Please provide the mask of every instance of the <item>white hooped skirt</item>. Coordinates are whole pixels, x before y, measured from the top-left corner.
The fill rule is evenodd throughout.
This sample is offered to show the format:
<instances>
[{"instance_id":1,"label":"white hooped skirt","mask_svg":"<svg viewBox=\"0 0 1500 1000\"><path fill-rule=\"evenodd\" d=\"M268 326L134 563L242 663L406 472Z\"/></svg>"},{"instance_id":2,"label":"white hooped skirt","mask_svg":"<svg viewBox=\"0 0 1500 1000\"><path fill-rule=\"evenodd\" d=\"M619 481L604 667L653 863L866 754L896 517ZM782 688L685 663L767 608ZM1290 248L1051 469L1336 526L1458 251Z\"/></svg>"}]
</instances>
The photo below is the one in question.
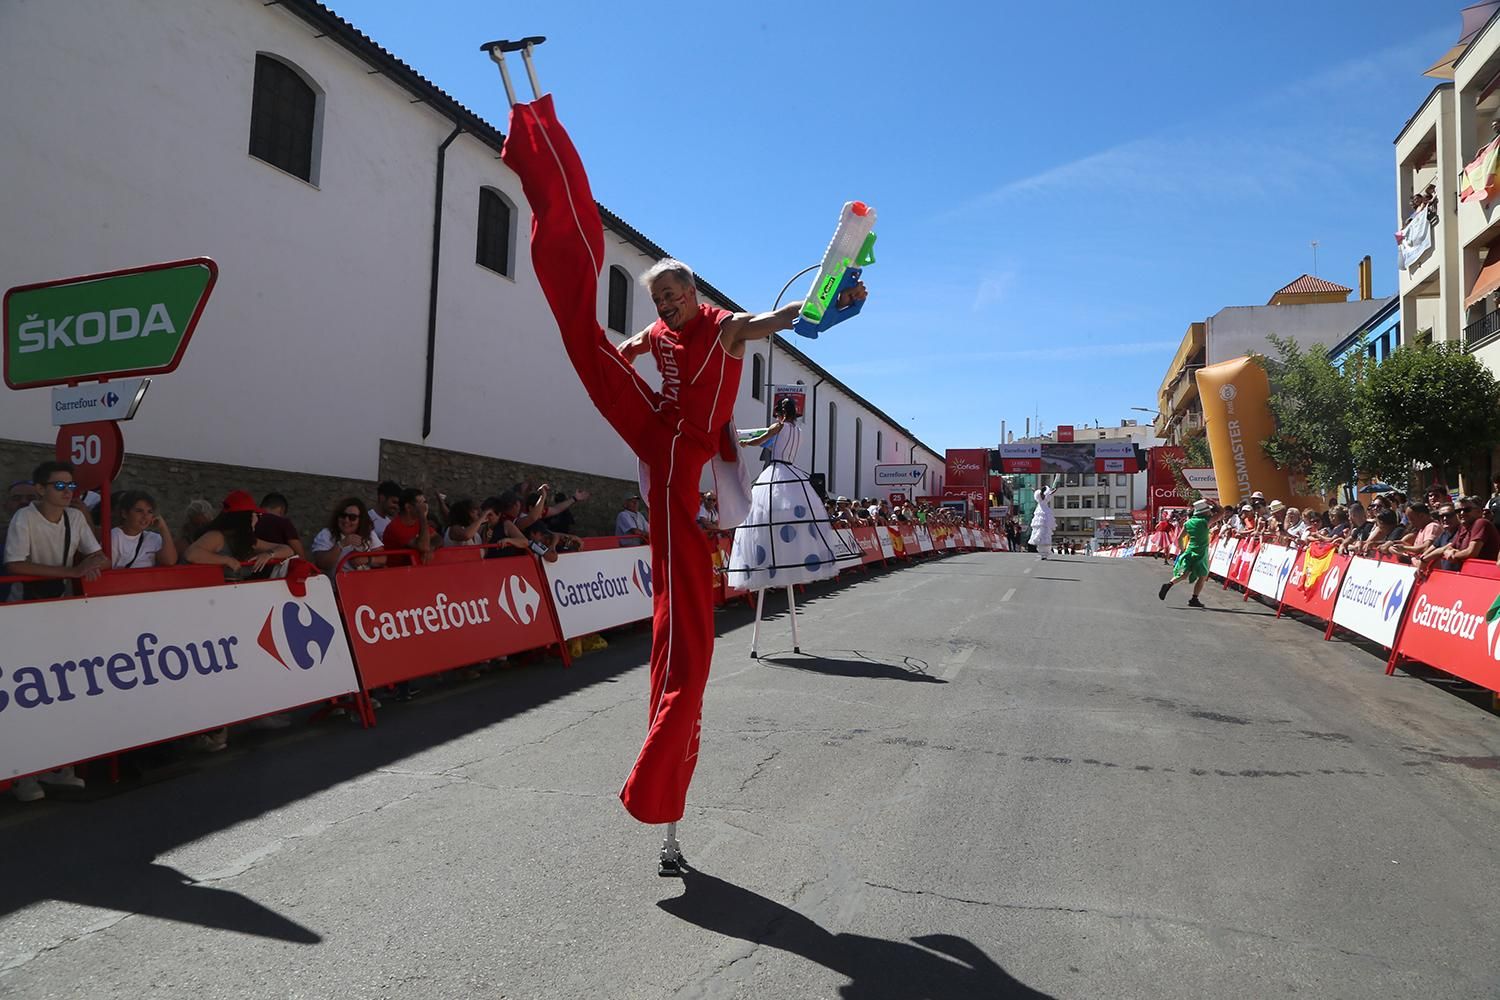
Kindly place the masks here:
<instances>
[{"instance_id":1,"label":"white hooped skirt","mask_svg":"<svg viewBox=\"0 0 1500 1000\"><path fill-rule=\"evenodd\" d=\"M833 577L838 572L836 553L841 547L834 535L825 507L812 489L808 475L789 463L778 461L767 466L751 487L750 511L743 523L736 529L727 570L729 585L752 591L795 585Z\"/></svg>"}]
</instances>

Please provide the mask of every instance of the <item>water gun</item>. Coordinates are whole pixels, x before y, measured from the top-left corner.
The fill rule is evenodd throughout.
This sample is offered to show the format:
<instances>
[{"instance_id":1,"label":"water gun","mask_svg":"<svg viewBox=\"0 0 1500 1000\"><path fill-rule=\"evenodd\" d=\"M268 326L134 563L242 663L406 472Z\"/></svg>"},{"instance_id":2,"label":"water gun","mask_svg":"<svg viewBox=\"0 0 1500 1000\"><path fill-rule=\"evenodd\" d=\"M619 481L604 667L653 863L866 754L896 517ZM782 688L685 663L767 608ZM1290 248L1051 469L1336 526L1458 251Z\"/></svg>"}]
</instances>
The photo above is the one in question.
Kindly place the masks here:
<instances>
[{"instance_id":1,"label":"water gun","mask_svg":"<svg viewBox=\"0 0 1500 1000\"><path fill-rule=\"evenodd\" d=\"M874 251L876 235L873 231L877 216L875 209L858 200L843 205L837 227L799 315L793 323L792 331L802 336L815 339L822 332L860 312L863 304L862 299L840 309L836 304L839 296L858 282L864 267L875 262Z\"/></svg>"}]
</instances>

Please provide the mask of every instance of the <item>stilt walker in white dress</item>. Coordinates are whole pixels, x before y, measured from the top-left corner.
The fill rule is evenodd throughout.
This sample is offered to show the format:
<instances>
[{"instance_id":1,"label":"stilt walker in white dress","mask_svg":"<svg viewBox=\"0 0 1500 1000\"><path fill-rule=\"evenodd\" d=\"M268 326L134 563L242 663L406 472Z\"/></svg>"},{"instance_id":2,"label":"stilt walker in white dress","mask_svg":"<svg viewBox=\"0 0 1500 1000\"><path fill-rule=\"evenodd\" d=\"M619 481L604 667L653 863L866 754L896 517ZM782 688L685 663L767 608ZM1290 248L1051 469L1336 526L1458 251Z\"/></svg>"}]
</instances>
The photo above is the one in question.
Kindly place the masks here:
<instances>
[{"instance_id":1,"label":"stilt walker in white dress","mask_svg":"<svg viewBox=\"0 0 1500 1000\"><path fill-rule=\"evenodd\" d=\"M1045 560L1052 543L1052 537L1055 526L1055 516L1050 504L1051 494L1047 487L1039 487L1036 493L1036 508L1031 521L1030 544L1035 546L1040 559Z\"/></svg>"},{"instance_id":2,"label":"stilt walker in white dress","mask_svg":"<svg viewBox=\"0 0 1500 1000\"><path fill-rule=\"evenodd\" d=\"M787 591L795 652L801 653L793 588L799 584L835 577L837 543L824 505L812 487L809 475L795 465L802 435L795 400L786 397L776 405L777 422L740 442L743 447L769 445L772 458L751 487L750 513L735 531L727 572L729 585L757 592L755 625L752 640L751 658L758 658L758 640L765 593L768 588L785 587Z\"/></svg>"}]
</instances>

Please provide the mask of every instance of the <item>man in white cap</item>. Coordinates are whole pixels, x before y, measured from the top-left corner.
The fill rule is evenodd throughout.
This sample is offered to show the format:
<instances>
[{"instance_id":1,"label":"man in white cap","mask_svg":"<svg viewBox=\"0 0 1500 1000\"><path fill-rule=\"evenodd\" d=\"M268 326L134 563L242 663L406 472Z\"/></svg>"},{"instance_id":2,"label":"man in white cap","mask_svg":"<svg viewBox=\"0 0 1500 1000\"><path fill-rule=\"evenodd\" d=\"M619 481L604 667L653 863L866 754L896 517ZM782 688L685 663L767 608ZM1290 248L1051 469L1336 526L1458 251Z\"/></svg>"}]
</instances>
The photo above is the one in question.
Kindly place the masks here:
<instances>
[{"instance_id":1,"label":"man in white cap","mask_svg":"<svg viewBox=\"0 0 1500 1000\"><path fill-rule=\"evenodd\" d=\"M1159 599L1164 600L1172 586L1186 577L1193 582L1193 593L1188 602L1188 607L1203 608L1199 596L1209 576L1208 525L1212 510L1212 503L1205 499L1200 499L1194 503L1191 514L1182 530L1183 550L1175 564L1172 579L1162 585L1159 591Z\"/></svg>"}]
</instances>

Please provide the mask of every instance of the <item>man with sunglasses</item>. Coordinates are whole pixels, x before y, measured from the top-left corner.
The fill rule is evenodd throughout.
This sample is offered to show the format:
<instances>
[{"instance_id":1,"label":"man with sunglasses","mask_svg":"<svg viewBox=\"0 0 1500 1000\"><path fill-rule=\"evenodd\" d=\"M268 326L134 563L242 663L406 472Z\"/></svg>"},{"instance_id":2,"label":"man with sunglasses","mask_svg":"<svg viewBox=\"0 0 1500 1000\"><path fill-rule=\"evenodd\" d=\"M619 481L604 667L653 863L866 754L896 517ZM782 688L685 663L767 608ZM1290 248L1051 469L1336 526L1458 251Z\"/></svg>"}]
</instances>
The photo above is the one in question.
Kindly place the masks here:
<instances>
[{"instance_id":1,"label":"man with sunglasses","mask_svg":"<svg viewBox=\"0 0 1500 1000\"><path fill-rule=\"evenodd\" d=\"M1460 524L1449 544L1426 553L1421 557L1424 564L1434 559L1441 560L1439 565L1445 569L1459 570L1466 559L1474 558L1494 562L1500 555L1500 530L1484 516L1478 499L1467 496L1460 499L1457 509Z\"/></svg>"}]
</instances>

